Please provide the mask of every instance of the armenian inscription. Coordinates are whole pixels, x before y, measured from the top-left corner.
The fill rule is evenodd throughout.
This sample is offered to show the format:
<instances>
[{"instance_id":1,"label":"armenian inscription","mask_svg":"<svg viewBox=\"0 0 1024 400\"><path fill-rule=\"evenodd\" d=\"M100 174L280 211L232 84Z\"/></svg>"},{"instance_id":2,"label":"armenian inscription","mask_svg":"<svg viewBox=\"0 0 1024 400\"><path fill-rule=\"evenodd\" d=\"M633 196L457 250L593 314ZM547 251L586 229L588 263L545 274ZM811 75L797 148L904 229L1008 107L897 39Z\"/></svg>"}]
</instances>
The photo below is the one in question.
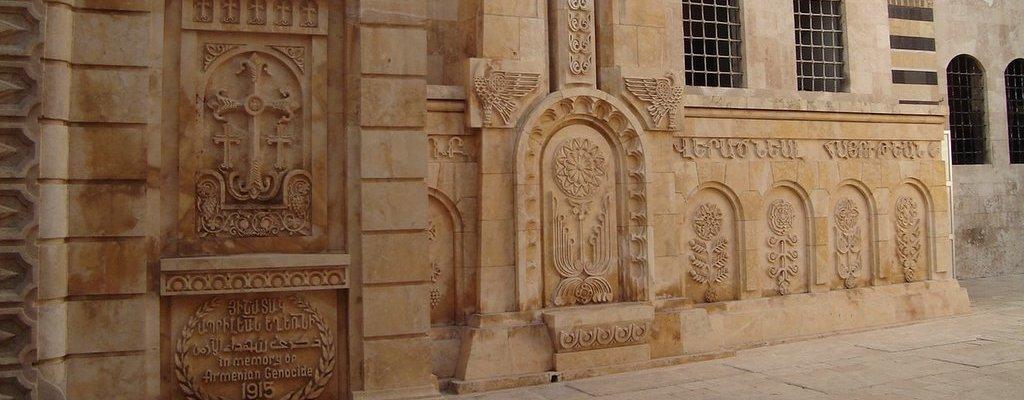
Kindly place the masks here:
<instances>
[{"instance_id":1,"label":"armenian inscription","mask_svg":"<svg viewBox=\"0 0 1024 400\"><path fill-rule=\"evenodd\" d=\"M260 400L264 399L285 400L309 400L319 398L325 391L329 391L336 366L336 342L332 327L334 316L322 314L321 310L331 311L322 302L319 306L300 294L225 296L211 298L199 304L191 315L181 317L183 323L174 343L174 370L180 392L186 400Z\"/></svg>"}]
</instances>

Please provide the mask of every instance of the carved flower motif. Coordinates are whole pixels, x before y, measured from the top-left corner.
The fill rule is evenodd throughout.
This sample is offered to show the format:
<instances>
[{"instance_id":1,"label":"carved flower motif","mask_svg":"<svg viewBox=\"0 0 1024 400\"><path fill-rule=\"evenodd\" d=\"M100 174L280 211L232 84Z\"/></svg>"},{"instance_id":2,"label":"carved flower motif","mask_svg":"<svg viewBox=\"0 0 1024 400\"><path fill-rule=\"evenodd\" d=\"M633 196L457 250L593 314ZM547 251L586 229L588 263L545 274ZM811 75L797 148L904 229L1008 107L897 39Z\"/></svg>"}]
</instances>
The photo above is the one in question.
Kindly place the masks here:
<instances>
[{"instance_id":1,"label":"carved flower motif","mask_svg":"<svg viewBox=\"0 0 1024 400\"><path fill-rule=\"evenodd\" d=\"M786 235L792 227L796 216L794 208L788 201L779 199L775 201L770 205L768 214L769 218L769 227L774 234L779 236Z\"/></svg>"},{"instance_id":2,"label":"carved flower motif","mask_svg":"<svg viewBox=\"0 0 1024 400\"><path fill-rule=\"evenodd\" d=\"M723 221L723 214L718 206L711 204L703 204L698 209L693 222L694 229L697 236L704 240L711 240L720 234Z\"/></svg>"},{"instance_id":3,"label":"carved flower motif","mask_svg":"<svg viewBox=\"0 0 1024 400\"><path fill-rule=\"evenodd\" d=\"M847 198L840 201L837 206L836 211L836 223L839 229L844 232L850 232L855 228L858 221L860 212L852 200Z\"/></svg>"},{"instance_id":4,"label":"carved flower motif","mask_svg":"<svg viewBox=\"0 0 1024 400\"><path fill-rule=\"evenodd\" d=\"M594 192L604 181L607 175L606 170L606 160L600 148L587 139L579 138L573 138L560 146L555 155L555 174L556 182L561 190L570 197L579 199L590 197Z\"/></svg>"}]
</instances>

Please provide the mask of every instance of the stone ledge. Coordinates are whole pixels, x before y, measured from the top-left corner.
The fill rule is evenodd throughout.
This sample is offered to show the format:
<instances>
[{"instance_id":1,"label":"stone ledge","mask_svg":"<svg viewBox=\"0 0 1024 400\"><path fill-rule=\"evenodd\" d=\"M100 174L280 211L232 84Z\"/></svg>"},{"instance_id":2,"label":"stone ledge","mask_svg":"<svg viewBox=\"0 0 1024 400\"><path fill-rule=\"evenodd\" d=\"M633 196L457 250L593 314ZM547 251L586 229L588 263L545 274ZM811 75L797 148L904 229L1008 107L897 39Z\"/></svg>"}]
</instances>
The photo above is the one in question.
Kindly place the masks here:
<instances>
[{"instance_id":1,"label":"stone ledge","mask_svg":"<svg viewBox=\"0 0 1024 400\"><path fill-rule=\"evenodd\" d=\"M161 260L161 296L188 295L308 290L343 289L348 287L348 267L350 260L349 254L255 254L243 255L204 257L172 258Z\"/></svg>"}]
</instances>

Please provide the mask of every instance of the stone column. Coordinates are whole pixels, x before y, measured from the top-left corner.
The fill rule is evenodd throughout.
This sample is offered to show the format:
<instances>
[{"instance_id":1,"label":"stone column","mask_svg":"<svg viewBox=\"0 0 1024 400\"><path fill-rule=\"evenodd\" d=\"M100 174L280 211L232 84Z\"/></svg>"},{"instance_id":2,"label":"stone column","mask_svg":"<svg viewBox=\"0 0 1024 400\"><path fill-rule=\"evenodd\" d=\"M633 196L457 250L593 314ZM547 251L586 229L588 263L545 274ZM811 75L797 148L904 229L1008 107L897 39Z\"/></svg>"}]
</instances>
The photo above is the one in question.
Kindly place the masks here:
<instances>
[{"instance_id":1,"label":"stone column","mask_svg":"<svg viewBox=\"0 0 1024 400\"><path fill-rule=\"evenodd\" d=\"M359 3L357 35L352 66L358 72L350 80L350 90L358 90L358 130L350 130L350 148L355 154L350 158L352 245L355 266L352 298L353 398L407 398L435 394L437 390L431 375L429 332L429 293L431 272L427 256L427 193L425 179L427 173L425 121L426 105L426 0L393 1L365 0Z\"/></svg>"},{"instance_id":2,"label":"stone column","mask_svg":"<svg viewBox=\"0 0 1024 400\"><path fill-rule=\"evenodd\" d=\"M155 294L147 290L147 271L152 263L155 201L149 196L156 177L150 174L155 154L146 150L159 136L158 92L162 12L163 2L121 2L109 1L75 2L56 0L44 2L47 17L41 82L45 82L42 99L39 178L40 207L39 228L39 303L38 358L41 372L40 399L157 398L159 372L156 364L158 302Z\"/></svg>"}]
</instances>

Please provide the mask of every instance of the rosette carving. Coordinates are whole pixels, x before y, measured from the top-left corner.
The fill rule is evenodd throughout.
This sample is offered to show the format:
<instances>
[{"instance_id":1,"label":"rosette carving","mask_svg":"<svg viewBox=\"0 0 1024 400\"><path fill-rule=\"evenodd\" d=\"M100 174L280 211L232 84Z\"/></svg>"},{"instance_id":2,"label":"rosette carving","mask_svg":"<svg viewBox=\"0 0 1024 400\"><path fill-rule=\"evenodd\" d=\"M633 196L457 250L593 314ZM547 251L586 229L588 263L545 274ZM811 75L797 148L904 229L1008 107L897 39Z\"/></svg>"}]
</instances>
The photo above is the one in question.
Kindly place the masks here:
<instances>
[{"instance_id":1,"label":"rosette carving","mask_svg":"<svg viewBox=\"0 0 1024 400\"><path fill-rule=\"evenodd\" d=\"M767 256L769 264L768 275L775 280L777 291L780 295L788 294L790 290L791 278L799 272L797 244L798 236L792 232L794 222L797 216L795 208L790 202L780 199L770 204L768 211L768 224L770 232L768 243L770 250Z\"/></svg>"},{"instance_id":2,"label":"rosette carving","mask_svg":"<svg viewBox=\"0 0 1024 400\"><path fill-rule=\"evenodd\" d=\"M858 286L857 280L862 272L862 238L860 224L860 210L851 199L846 198L839 201L835 210L837 266L837 273L843 280L844 288L851 289Z\"/></svg>"}]
</instances>

